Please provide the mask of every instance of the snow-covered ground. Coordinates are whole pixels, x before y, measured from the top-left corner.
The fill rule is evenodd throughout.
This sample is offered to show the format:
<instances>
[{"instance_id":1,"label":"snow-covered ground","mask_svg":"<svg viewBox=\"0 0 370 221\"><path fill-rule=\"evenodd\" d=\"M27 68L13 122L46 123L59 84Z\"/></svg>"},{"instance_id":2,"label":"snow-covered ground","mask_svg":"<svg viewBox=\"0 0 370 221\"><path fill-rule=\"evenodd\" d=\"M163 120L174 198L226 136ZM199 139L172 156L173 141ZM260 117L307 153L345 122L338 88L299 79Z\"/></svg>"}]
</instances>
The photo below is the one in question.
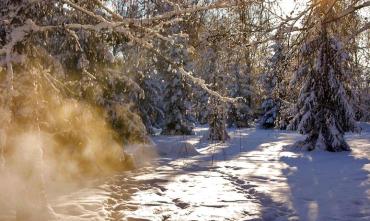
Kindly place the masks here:
<instances>
[{"instance_id":1,"label":"snow-covered ground","mask_svg":"<svg viewBox=\"0 0 370 221\"><path fill-rule=\"evenodd\" d=\"M217 143L199 142L201 138L208 128L198 128L195 136L153 137L160 155L152 165L113 177L101 184L71 192L58 197L53 197L51 204L62 220L208 220L314 220L346 220L350 221L361 220L370 220L370 125L362 124L363 129L361 134L348 134L347 139L353 149L353 152L330 153L321 150L309 152L285 147L303 137L293 132L273 130L250 129L230 130L231 140L225 144Z\"/></svg>"}]
</instances>

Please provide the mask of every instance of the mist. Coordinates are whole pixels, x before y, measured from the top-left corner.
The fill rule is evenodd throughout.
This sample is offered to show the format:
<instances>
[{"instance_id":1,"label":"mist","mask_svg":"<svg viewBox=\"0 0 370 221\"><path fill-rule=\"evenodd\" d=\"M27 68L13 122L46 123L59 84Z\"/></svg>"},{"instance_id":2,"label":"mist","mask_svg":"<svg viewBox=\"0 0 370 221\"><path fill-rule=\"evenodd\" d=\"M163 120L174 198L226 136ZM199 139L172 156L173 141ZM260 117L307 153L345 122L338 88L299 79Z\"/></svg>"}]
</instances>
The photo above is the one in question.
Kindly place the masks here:
<instances>
[{"instance_id":1,"label":"mist","mask_svg":"<svg viewBox=\"0 0 370 221\"><path fill-rule=\"evenodd\" d=\"M64 97L54 91L39 78L37 82L29 79L21 84L17 84L15 90L21 92L13 97L11 104L0 110L1 163L0 174L2 178L0 185L0 214L15 211L5 220L12 220L15 216L17 220L52 220L58 217L53 211L48 202L49 195L56 195L60 192L73 186L78 187L85 185L91 180L108 176L146 164L155 154L149 144L140 144L124 145L125 141L112 128L103 109L88 103L71 98ZM35 89L22 92L29 89L26 85L35 85L39 85ZM131 143L135 139L127 136Z\"/></svg>"}]
</instances>

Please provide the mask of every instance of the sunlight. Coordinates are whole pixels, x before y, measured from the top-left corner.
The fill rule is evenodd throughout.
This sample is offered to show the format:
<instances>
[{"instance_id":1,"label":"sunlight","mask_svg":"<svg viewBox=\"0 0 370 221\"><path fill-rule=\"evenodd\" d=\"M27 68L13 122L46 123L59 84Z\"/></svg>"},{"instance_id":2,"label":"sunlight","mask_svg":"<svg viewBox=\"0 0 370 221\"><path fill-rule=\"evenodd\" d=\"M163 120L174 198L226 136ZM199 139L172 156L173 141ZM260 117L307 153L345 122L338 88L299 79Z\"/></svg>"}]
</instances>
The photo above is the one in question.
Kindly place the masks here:
<instances>
[{"instance_id":1,"label":"sunlight","mask_svg":"<svg viewBox=\"0 0 370 221\"><path fill-rule=\"evenodd\" d=\"M266 220L283 221L370 220L370 26L369 19L370 1L354 0L318 0L159 0L48 1L32 0L1 0L0 12L0 221L35 221L172 220Z\"/></svg>"},{"instance_id":2,"label":"sunlight","mask_svg":"<svg viewBox=\"0 0 370 221\"><path fill-rule=\"evenodd\" d=\"M259 210L259 205L252 202L244 201L244 194L233 191L232 186L228 185L228 180L220 176L217 172L205 171L203 172L193 172L186 175L179 175L171 178L171 181L162 188L166 190L166 197L164 198L157 194L155 194L150 190L138 193L134 196L134 200L142 202L148 206L132 213L132 215L139 215L142 217L151 218L155 212L154 208L148 205L156 204L155 201L160 205L159 209L162 211L175 211L177 206L183 210L177 210L176 214L172 214L171 219L178 219L186 215L190 219L195 220L202 219L211 220L215 218L224 216L225 212L230 217L238 217L238 214L243 211L247 211L252 214L257 214Z\"/></svg>"},{"instance_id":3,"label":"sunlight","mask_svg":"<svg viewBox=\"0 0 370 221\"><path fill-rule=\"evenodd\" d=\"M308 3L309 3L309 0L280 0L280 4L279 4L281 8L284 15L292 15L290 14L294 11L293 15L297 13L297 9L299 12L303 7L304 6Z\"/></svg>"}]
</instances>

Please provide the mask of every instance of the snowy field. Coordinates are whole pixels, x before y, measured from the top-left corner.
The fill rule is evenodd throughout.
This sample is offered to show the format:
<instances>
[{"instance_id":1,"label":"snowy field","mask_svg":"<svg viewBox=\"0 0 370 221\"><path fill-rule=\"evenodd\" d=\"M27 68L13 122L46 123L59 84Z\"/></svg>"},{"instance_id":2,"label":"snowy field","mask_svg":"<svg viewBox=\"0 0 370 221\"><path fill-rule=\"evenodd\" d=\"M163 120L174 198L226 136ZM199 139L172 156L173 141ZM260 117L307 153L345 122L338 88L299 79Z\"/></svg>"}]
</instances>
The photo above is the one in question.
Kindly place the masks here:
<instances>
[{"instance_id":1,"label":"snowy field","mask_svg":"<svg viewBox=\"0 0 370 221\"><path fill-rule=\"evenodd\" d=\"M363 124L364 129L361 134L349 134L345 137L353 148L353 152L332 153L321 151L308 152L285 147L302 137L296 133L284 131L252 129L230 130L231 139L227 144L200 142L200 138L206 132L207 128L197 128L194 136L153 137L160 155L153 165L113 177L101 184L71 192L51 199L52 206L62 220L208 220L274 220L278 221L291 220L346 220L350 221L361 220L370 220L370 125ZM9 220L12 214L2 214L2 220Z\"/></svg>"}]
</instances>

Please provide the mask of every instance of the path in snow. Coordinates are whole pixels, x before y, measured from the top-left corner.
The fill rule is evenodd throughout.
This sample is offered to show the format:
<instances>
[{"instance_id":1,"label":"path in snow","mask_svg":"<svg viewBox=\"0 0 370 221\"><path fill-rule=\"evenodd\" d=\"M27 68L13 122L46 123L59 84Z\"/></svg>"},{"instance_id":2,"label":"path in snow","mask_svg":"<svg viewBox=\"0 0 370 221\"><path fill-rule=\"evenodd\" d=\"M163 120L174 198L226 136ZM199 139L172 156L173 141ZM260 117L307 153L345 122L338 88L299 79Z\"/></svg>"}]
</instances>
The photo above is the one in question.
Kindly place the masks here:
<instances>
[{"instance_id":1,"label":"path in snow","mask_svg":"<svg viewBox=\"0 0 370 221\"><path fill-rule=\"evenodd\" d=\"M351 134L346 137L354 150L350 153L330 153L322 151L306 152L284 147L303 137L292 132L272 130L246 129L230 131L231 141L225 144L209 143L198 143L206 128L198 128L197 135L191 136L157 137L153 138L161 155L154 165L113 177L101 185L80 190L52 200L53 207L63 220L208 220L309 220L370 220L370 131L364 131L361 135Z\"/></svg>"}]
</instances>

